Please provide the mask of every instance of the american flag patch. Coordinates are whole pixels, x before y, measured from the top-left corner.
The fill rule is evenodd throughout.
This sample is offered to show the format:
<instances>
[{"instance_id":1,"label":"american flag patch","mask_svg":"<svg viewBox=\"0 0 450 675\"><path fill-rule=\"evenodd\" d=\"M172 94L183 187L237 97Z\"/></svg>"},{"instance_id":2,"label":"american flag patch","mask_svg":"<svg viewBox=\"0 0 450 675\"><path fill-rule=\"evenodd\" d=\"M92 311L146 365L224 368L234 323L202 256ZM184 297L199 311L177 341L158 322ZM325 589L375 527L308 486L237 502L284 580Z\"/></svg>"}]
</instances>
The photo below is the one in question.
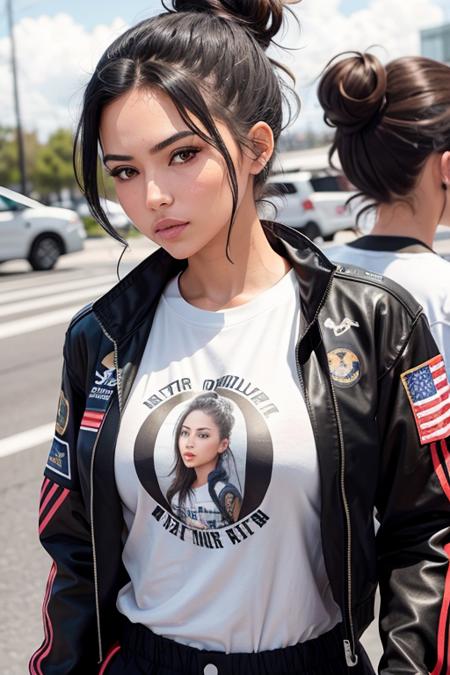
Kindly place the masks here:
<instances>
[{"instance_id":1,"label":"american flag patch","mask_svg":"<svg viewBox=\"0 0 450 675\"><path fill-rule=\"evenodd\" d=\"M80 429L87 431L96 432L98 431L102 423L103 419L106 413L93 410L86 409L82 418L81 423Z\"/></svg>"},{"instance_id":2,"label":"american flag patch","mask_svg":"<svg viewBox=\"0 0 450 675\"><path fill-rule=\"evenodd\" d=\"M450 435L450 388L442 355L438 355L428 361L412 369L405 372L401 375L402 382L408 396L415 419L421 444L431 443L445 438Z\"/></svg>"}]
</instances>

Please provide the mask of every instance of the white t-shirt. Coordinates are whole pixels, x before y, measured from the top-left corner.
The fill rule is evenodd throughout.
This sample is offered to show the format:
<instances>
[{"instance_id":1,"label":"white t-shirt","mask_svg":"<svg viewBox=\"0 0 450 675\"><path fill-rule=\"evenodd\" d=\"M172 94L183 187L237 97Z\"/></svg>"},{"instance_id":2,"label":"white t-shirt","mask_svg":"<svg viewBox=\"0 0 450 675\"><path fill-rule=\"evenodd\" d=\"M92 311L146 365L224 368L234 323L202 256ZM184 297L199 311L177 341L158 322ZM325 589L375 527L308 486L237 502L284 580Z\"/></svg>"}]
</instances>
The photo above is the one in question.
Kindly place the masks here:
<instances>
[{"instance_id":1,"label":"white t-shirt","mask_svg":"<svg viewBox=\"0 0 450 675\"><path fill-rule=\"evenodd\" d=\"M431 331L444 359L448 371L450 372L450 262L432 252L405 252L378 250L368 250L346 245L324 247L325 254L333 261L354 265L385 276L395 281L407 289L423 308L429 322Z\"/></svg>"},{"instance_id":2,"label":"white t-shirt","mask_svg":"<svg viewBox=\"0 0 450 675\"><path fill-rule=\"evenodd\" d=\"M201 310L187 303L180 295L177 278L169 283L160 301L150 336L123 416L116 449L115 470L127 528L123 559L131 580L119 593L117 607L130 621L143 624L156 633L194 647L227 652L254 652L284 647L319 636L334 627L341 619L340 610L333 600L323 557L320 528L320 486L316 447L299 380L295 355L300 312L296 277L292 270L278 283L242 306L218 312Z\"/></svg>"}]
</instances>

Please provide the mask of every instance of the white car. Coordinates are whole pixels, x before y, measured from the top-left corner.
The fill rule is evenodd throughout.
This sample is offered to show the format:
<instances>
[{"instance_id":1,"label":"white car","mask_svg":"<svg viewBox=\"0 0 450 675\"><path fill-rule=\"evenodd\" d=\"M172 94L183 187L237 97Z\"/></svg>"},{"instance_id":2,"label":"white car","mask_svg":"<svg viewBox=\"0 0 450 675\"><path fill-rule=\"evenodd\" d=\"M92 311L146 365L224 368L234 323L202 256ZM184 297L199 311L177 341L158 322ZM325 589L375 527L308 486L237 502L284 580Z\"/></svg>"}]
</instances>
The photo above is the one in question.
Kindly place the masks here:
<instances>
[{"instance_id":1,"label":"white car","mask_svg":"<svg viewBox=\"0 0 450 675\"><path fill-rule=\"evenodd\" d=\"M264 204L260 210L260 216L271 219L276 218L280 222L299 230L311 239L319 237L326 241L333 239L335 233L343 229L355 229L355 215L347 204L347 200L355 193L352 187L343 174L334 173L324 170L322 171L301 171L274 175L269 178L268 184L274 188L278 195L269 197L270 201L276 208L276 213L273 208Z\"/></svg>"},{"instance_id":2,"label":"white car","mask_svg":"<svg viewBox=\"0 0 450 675\"><path fill-rule=\"evenodd\" d=\"M100 200L100 204L105 212L111 225L119 230L128 231L132 224L126 213L118 202L101 197ZM89 216L90 214L89 208L86 201L84 200L78 204L77 209L78 214L83 217Z\"/></svg>"},{"instance_id":3,"label":"white car","mask_svg":"<svg viewBox=\"0 0 450 675\"><path fill-rule=\"evenodd\" d=\"M0 262L15 259L27 259L34 270L49 270L53 268L61 255L82 250L86 236L84 225L76 212L66 209L46 206L37 201L6 188L0 186Z\"/></svg>"}]
</instances>

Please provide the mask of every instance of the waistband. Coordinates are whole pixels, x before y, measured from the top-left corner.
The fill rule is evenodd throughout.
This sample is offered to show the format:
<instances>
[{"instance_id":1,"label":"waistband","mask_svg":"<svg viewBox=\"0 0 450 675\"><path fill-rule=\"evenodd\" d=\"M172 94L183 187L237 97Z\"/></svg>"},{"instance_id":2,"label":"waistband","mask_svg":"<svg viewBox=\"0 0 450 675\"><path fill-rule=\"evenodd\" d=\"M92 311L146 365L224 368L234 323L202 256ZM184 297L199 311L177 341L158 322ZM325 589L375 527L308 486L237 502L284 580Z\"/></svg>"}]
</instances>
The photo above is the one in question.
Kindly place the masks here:
<instances>
[{"instance_id":1,"label":"waistband","mask_svg":"<svg viewBox=\"0 0 450 675\"><path fill-rule=\"evenodd\" d=\"M158 668L171 673L183 675L342 675L348 675L348 670L345 663L340 626L312 640L289 647L255 653L239 653L227 654L220 652L196 649L157 635L141 624L133 624L126 620L122 629L121 649L123 656L134 655L149 663L149 672L153 672L150 667Z\"/></svg>"}]
</instances>

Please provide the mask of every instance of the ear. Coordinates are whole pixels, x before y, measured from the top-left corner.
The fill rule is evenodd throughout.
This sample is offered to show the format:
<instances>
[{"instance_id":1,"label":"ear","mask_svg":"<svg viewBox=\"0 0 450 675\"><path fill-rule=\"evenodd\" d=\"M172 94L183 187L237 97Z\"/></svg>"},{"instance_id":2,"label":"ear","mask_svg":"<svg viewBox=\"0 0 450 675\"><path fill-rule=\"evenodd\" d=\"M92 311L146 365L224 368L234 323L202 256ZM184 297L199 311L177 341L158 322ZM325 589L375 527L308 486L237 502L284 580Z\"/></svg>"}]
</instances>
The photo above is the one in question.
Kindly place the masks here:
<instances>
[{"instance_id":1,"label":"ear","mask_svg":"<svg viewBox=\"0 0 450 675\"><path fill-rule=\"evenodd\" d=\"M440 166L442 184L450 188L450 151L446 151L441 155Z\"/></svg>"},{"instance_id":2,"label":"ear","mask_svg":"<svg viewBox=\"0 0 450 675\"><path fill-rule=\"evenodd\" d=\"M274 139L271 127L265 122L259 121L250 130L248 134L248 138L254 149L254 157L250 169L251 174L256 175L261 172L269 161L274 151Z\"/></svg>"},{"instance_id":3,"label":"ear","mask_svg":"<svg viewBox=\"0 0 450 675\"><path fill-rule=\"evenodd\" d=\"M218 452L221 454L227 450L229 446L229 440L230 439L226 438L221 441Z\"/></svg>"}]
</instances>

